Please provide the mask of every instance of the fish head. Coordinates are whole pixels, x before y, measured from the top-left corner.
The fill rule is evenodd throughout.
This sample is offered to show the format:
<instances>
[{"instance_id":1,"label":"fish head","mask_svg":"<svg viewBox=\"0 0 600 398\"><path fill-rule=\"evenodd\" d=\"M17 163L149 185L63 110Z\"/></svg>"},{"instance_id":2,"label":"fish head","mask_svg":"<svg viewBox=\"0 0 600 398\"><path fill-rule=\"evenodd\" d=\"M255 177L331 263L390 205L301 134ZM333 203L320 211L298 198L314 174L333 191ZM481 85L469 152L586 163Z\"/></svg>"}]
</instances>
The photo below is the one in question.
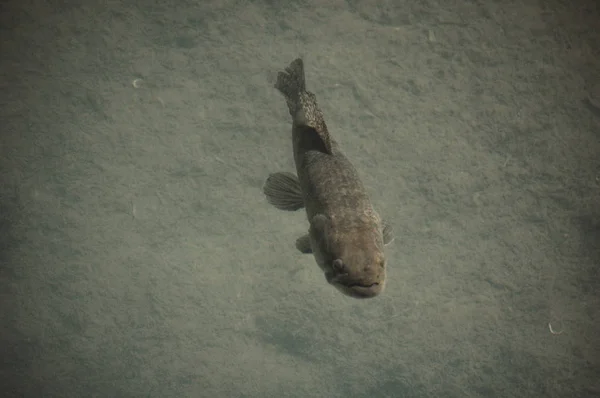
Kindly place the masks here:
<instances>
[{"instance_id":1,"label":"fish head","mask_svg":"<svg viewBox=\"0 0 600 398\"><path fill-rule=\"evenodd\" d=\"M332 261L329 272L325 273L327 281L343 293L354 298L369 298L377 296L384 290L386 277L386 259L383 251L377 243L378 238L368 231L356 230L351 232L352 238L337 241L331 245L330 254Z\"/></svg>"},{"instance_id":2,"label":"fish head","mask_svg":"<svg viewBox=\"0 0 600 398\"><path fill-rule=\"evenodd\" d=\"M313 239L313 246L317 249L314 253L317 262L323 271L327 281L345 295L356 298L371 298L380 294L385 289L386 273L386 262L381 225L370 223L356 225L350 228L342 228L329 224L322 235L314 234Z\"/></svg>"}]
</instances>

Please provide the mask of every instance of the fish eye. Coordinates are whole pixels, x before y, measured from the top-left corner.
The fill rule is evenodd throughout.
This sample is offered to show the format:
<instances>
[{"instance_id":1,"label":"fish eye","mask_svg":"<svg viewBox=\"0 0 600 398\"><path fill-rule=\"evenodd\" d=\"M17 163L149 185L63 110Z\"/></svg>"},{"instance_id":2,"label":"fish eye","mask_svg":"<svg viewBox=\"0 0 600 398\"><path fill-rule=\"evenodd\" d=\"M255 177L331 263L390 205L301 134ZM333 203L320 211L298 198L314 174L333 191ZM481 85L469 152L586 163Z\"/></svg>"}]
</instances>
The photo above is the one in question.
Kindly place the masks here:
<instances>
[{"instance_id":1,"label":"fish eye","mask_svg":"<svg viewBox=\"0 0 600 398\"><path fill-rule=\"evenodd\" d=\"M347 273L347 270L343 260L339 259L337 259L333 261L333 269L339 274L343 274Z\"/></svg>"}]
</instances>

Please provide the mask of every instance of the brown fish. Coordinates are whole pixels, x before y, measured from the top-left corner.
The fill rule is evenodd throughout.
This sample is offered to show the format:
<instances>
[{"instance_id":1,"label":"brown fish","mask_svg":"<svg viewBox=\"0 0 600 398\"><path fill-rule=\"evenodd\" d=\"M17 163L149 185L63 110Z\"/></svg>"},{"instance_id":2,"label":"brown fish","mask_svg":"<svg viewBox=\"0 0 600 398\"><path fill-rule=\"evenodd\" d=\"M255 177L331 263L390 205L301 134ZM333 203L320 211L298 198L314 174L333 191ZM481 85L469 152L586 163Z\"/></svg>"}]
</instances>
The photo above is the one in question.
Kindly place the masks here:
<instances>
[{"instance_id":1,"label":"brown fish","mask_svg":"<svg viewBox=\"0 0 600 398\"><path fill-rule=\"evenodd\" d=\"M283 72L279 72L275 86L285 97L292 120L292 137L297 176L291 173L274 173L269 176L263 189L269 203L282 210L294 211L304 207L310 224L308 234L297 239L296 246L302 253L313 253L328 282L346 295L357 298L367 298L376 296L384 290L386 278L386 259L383 247L394 239L391 227L384 223L373 207L355 168L340 150L338 144L330 135L314 94L306 90L303 59L296 59Z\"/></svg>"}]
</instances>

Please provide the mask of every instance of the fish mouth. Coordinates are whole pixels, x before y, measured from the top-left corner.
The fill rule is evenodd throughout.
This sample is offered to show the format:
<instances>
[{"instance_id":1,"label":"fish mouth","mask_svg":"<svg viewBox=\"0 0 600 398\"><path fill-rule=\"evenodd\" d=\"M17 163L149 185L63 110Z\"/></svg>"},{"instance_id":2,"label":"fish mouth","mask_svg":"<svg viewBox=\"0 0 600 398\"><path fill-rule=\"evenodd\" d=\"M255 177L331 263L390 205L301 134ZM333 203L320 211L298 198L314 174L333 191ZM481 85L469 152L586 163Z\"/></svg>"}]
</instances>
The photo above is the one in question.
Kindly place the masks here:
<instances>
[{"instance_id":1,"label":"fish mouth","mask_svg":"<svg viewBox=\"0 0 600 398\"><path fill-rule=\"evenodd\" d=\"M340 278L332 277L334 278L328 278L328 282L335 287L340 291L346 295L351 297L358 298L370 298L374 297L378 295L383 291L384 287L384 283L379 282L375 282L369 283L361 282L345 283L339 280Z\"/></svg>"},{"instance_id":2,"label":"fish mouth","mask_svg":"<svg viewBox=\"0 0 600 398\"><path fill-rule=\"evenodd\" d=\"M362 288L367 289L379 286L379 283L377 282L369 284L354 283L352 284L346 284L345 286L349 288Z\"/></svg>"},{"instance_id":3,"label":"fish mouth","mask_svg":"<svg viewBox=\"0 0 600 398\"><path fill-rule=\"evenodd\" d=\"M376 296L380 294L383 290L384 285L377 282L369 284L357 284L343 285L335 286L345 294L352 297L361 299L366 298L371 298Z\"/></svg>"}]
</instances>

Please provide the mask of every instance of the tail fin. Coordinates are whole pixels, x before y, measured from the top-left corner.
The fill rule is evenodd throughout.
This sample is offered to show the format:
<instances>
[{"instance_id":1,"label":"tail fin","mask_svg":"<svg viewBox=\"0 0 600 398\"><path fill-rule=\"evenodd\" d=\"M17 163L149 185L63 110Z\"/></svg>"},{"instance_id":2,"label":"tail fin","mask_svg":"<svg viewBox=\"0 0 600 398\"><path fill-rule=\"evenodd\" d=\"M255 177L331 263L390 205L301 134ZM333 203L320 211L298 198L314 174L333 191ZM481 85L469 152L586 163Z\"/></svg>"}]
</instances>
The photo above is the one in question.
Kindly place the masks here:
<instances>
[{"instance_id":1,"label":"tail fin","mask_svg":"<svg viewBox=\"0 0 600 398\"><path fill-rule=\"evenodd\" d=\"M304 67L302 59L298 58L291 63L284 71L278 73L277 80L274 87L283 94L286 100L290 114L296 126L305 126L316 132L325 152L331 155L333 143L324 120L323 115L317 104L316 98L313 93L306 91L305 80Z\"/></svg>"},{"instance_id":2,"label":"tail fin","mask_svg":"<svg viewBox=\"0 0 600 398\"><path fill-rule=\"evenodd\" d=\"M276 80L275 88L283 94L286 100L291 116L295 118L297 111L301 108L300 99L300 95L306 91L305 82L304 67L302 59L298 58L291 63L285 70L285 72L279 72Z\"/></svg>"}]
</instances>

